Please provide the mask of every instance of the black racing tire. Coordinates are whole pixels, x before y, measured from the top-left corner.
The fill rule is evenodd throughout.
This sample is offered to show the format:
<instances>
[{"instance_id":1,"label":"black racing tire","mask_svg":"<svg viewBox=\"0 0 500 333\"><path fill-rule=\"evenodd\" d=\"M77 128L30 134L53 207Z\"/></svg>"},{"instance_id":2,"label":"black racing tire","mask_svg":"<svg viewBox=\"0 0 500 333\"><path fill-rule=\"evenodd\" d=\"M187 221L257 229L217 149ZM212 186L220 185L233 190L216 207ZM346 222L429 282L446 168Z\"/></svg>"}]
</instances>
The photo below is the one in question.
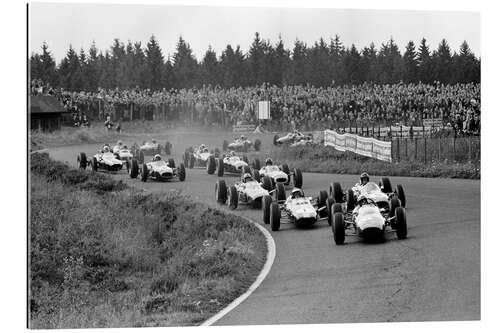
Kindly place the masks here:
<instances>
[{"instance_id":1,"label":"black racing tire","mask_svg":"<svg viewBox=\"0 0 500 333\"><path fill-rule=\"evenodd\" d=\"M184 164L182 163L181 162L178 168L177 167L177 172L179 180L181 181L185 181L186 175L186 169Z\"/></svg>"},{"instance_id":2,"label":"black racing tire","mask_svg":"<svg viewBox=\"0 0 500 333\"><path fill-rule=\"evenodd\" d=\"M265 176L261 178L262 182L262 187L268 191L271 191L273 187L272 181L270 177L269 176Z\"/></svg>"},{"instance_id":3,"label":"black racing tire","mask_svg":"<svg viewBox=\"0 0 500 333\"><path fill-rule=\"evenodd\" d=\"M275 193L276 197L276 201L285 201L286 199L286 193L284 185L285 184L279 183L276 184L276 189Z\"/></svg>"},{"instance_id":4,"label":"black racing tire","mask_svg":"<svg viewBox=\"0 0 500 333\"><path fill-rule=\"evenodd\" d=\"M169 158L168 161L168 165L170 168L174 168L176 167L175 162L173 158Z\"/></svg>"},{"instance_id":5,"label":"black racing tire","mask_svg":"<svg viewBox=\"0 0 500 333\"><path fill-rule=\"evenodd\" d=\"M255 151L260 151L261 144L261 140L257 139L256 139L254 143L254 147Z\"/></svg>"},{"instance_id":6,"label":"black racing tire","mask_svg":"<svg viewBox=\"0 0 500 333\"><path fill-rule=\"evenodd\" d=\"M133 160L132 158L131 164L130 171L129 169L130 178L135 179L136 179L139 173L139 166L138 161L134 158Z\"/></svg>"},{"instance_id":7,"label":"black racing tire","mask_svg":"<svg viewBox=\"0 0 500 333\"><path fill-rule=\"evenodd\" d=\"M225 204L227 200L227 187L225 181L222 179L221 179L216 182L215 189L216 202L220 204Z\"/></svg>"},{"instance_id":8,"label":"black racing tire","mask_svg":"<svg viewBox=\"0 0 500 333\"><path fill-rule=\"evenodd\" d=\"M279 137L280 136L276 135L273 137L273 143L276 147L278 145L278 141Z\"/></svg>"},{"instance_id":9,"label":"black racing tire","mask_svg":"<svg viewBox=\"0 0 500 333\"><path fill-rule=\"evenodd\" d=\"M336 182L333 182L330 186L330 194L335 200L335 202L340 203L341 203L344 201L342 188L340 183Z\"/></svg>"},{"instance_id":10,"label":"black racing tire","mask_svg":"<svg viewBox=\"0 0 500 333\"><path fill-rule=\"evenodd\" d=\"M251 169L249 165L244 165L246 166L243 166L241 170L242 170L242 174L243 176L246 172L247 173L251 174Z\"/></svg>"},{"instance_id":11,"label":"black racing tire","mask_svg":"<svg viewBox=\"0 0 500 333\"><path fill-rule=\"evenodd\" d=\"M295 168L293 172L294 186L298 188L302 188L303 182L302 173L300 169L296 168Z\"/></svg>"},{"instance_id":12,"label":"black racing tire","mask_svg":"<svg viewBox=\"0 0 500 333\"><path fill-rule=\"evenodd\" d=\"M272 202L270 207L271 223L271 230L274 231L279 231L280 227L280 222L281 214L280 209L278 203L274 202Z\"/></svg>"},{"instance_id":13,"label":"black racing tire","mask_svg":"<svg viewBox=\"0 0 500 333\"><path fill-rule=\"evenodd\" d=\"M400 200L401 204L402 207L406 207L406 198L405 193L402 186L403 185L397 184L395 193L396 193L399 200Z\"/></svg>"},{"instance_id":14,"label":"black racing tire","mask_svg":"<svg viewBox=\"0 0 500 333\"><path fill-rule=\"evenodd\" d=\"M217 173L218 177L223 177L224 173L224 162L222 157L217 160Z\"/></svg>"},{"instance_id":15,"label":"black racing tire","mask_svg":"<svg viewBox=\"0 0 500 333\"><path fill-rule=\"evenodd\" d=\"M264 195L262 199L263 221L265 225L270 223L270 208L272 201L272 197L269 195Z\"/></svg>"},{"instance_id":16,"label":"black racing tire","mask_svg":"<svg viewBox=\"0 0 500 333\"><path fill-rule=\"evenodd\" d=\"M147 164L145 163L143 163L142 168L141 176L141 180L142 182L146 182L147 181L149 170L148 172Z\"/></svg>"},{"instance_id":17,"label":"black racing tire","mask_svg":"<svg viewBox=\"0 0 500 333\"><path fill-rule=\"evenodd\" d=\"M228 204L229 208L233 210L237 208L238 206L238 193L236 187L233 185L232 184L229 188Z\"/></svg>"},{"instance_id":18,"label":"black racing tire","mask_svg":"<svg viewBox=\"0 0 500 333\"><path fill-rule=\"evenodd\" d=\"M207 173L211 175L212 173L213 175L216 169L216 160L214 155L210 155L207 162Z\"/></svg>"},{"instance_id":19,"label":"black racing tire","mask_svg":"<svg viewBox=\"0 0 500 333\"><path fill-rule=\"evenodd\" d=\"M356 206L356 202L354 194L354 192L352 189L348 189L347 194L347 211L351 211L354 210L355 206Z\"/></svg>"},{"instance_id":20,"label":"black racing tire","mask_svg":"<svg viewBox=\"0 0 500 333\"><path fill-rule=\"evenodd\" d=\"M332 233L333 231L334 240L337 245L341 245L344 244L345 240L345 230L344 215L341 213L334 213L333 216ZM334 209L334 207L331 208Z\"/></svg>"},{"instance_id":21,"label":"black racing tire","mask_svg":"<svg viewBox=\"0 0 500 333\"><path fill-rule=\"evenodd\" d=\"M328 216L327 208L328 210L327 203L328 197L328 193L325 191L323 190L319 192L318 201L318 210L319 208L323 208L320 212L319 210L319 215L322 219L323 218Z\"/></svg>"},{"instance_id":22,"label":"black racing tire","mask_svg":"<svg viewBox=\"0 0 500 333\"><path fill-rule=\"evenodd\" d=\"M380 181L379 185L381 188L382 192L388 194L392 192L392 186L390 181L389 178L385 177L382 177Z\"/></svg>"},{"instance_id":23,"label":"black racing tire","mask_svg":"<svg viewBox=\"0 0 500 333\"><path fill-rule=\"evenodd\" d=\"M260 159L256 158L253 163L253 168L257 170L260 170L261 166L261 164Z\"/></svg>"},{"instance_id":24,"label":"black racing tire","mask_svg":"<svg viewBox=\"0 0 500 333\"><path fill-rule=\"evenodd\" d=\"M404 208L402 207L397 207L395 211L396 235L397 234L397 239L406 239L407 237L407 228L406 213Z\"/></svg>"},{"instance_id":25,"label":"black racing tire","mask_svg":"<svg viewBox=\"0 0 500 333\"><path fill-rule=\"evenodd\" d=\"M260 182L260 173L258 169L254 169L253 172L253 177L256 181Z\"/></svg>"},{"instance_id":26,"label":"black racing tire","mask_svg":"<svg viewBox=\"0 0 500 333\"><path fill-rule=\"evenodd\" d=\"M222 149L223 151L227 151L228 147L229 144L227 140L224 140L223 142Z\"/></svg>"},{"instance_id":27,"label":"black racing tire","mask_svg":"<svg viewBox=\"0 0 500 333\"><path fill-rule=\"evenodd\" d=\"M171 153L172 144L168 141L165 144L165 153L166 155L170 155Z\"/></svg>"},{"instance_id":28,"label":"black racing tire","mask_svg":"<svg viewBox=\"0 0 500 333\"><path fill-rule=\"evenodd\" d=\"M77 157L77 164L79 168L80 169L85 170L87 167L88 163L86 154L83 152L81 152Z\"/></svg>"},{"instance_id":29,"label":"black racing tire","mask_svg":"<svg viewBox=\"0 0 500 333\"><path fill-rule=\"evenodd\" d=\"M326 209L327 211L327 215L328 219L327 220L329 225L331 226L332 224L333 216L333 212L332 207L335 203L335 201L332 197L328 197L327 201L327 205Z\"/></svg>"},{"instance_id":30,"label":"black racing tire","mask_svg":"<svg viewBox=\"0 0 500 333\"><path fill-rule=\"evenodd\" d=\"M338 213L343 213L343 211L342 204L340 203L334 203L333 207L332 208L333 214Z\"/></svg>"},{"instance_id":31,"label":"black racing tire","mask_svg":"<svg viewBox=\"0 0 500 333\"><path fill-rule=\"evenodd\" d=\"M401 207L401 203L399 199L396 197L392 197L389 203L389 217L393 217L395 216L395 212L397 208L397 207Z\"/></svg>"},{"instance_id":32,"label":"black racing tire","mask_svg":"<svg viewBox=\"0 0 500 333\"><path fill-rule=\"evenodd\" d=\"M247 156L245 154L242 158L242 162L243 161L248 164L249 164L249 161Z\"/></svg>"},{"instance_id":33,"label":"black racing tire","mask_svg":"<svg viewBox=\"0 0 500 333\"><path fill-rule=\"evenodd\" d=\"M93 157L91 161L91 165L92 171L97 172L98 170L98 165L97 158L95 157Z\"/></svg>"},{"instance_id":34,"label":"black racing tire","mask_svg":"<svg viewBox=\"0 0 500 333\"><path fill-rule=\"evenodd\" d=\"M281 170L286 174L287 174L287 179L288 179L286 183L286 185L289 185L290 181L290 170L288 164L284 164L281 166Z\"/></svg>"}]
</instances>

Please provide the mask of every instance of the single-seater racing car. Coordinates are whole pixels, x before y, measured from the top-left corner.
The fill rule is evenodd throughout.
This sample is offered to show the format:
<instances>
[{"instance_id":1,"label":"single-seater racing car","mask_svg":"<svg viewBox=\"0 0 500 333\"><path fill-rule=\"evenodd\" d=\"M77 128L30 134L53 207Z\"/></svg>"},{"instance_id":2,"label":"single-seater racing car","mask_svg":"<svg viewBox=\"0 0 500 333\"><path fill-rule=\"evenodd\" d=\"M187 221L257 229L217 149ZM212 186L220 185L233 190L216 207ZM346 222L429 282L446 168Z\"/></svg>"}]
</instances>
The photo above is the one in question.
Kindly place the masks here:
<instances>
[{"instance_id":1,"label":"single-seater racing car","mask_svg":"<svg viewBox=\"0 0 500 333\"><path fill-rule=\"evenodd\" d=\"M230 151L229 153L225 154L220 158L216 159L216 169L218 177L223 177L225 173L237 173L242 174L247 173L251 173L251 169L248 163L248 159L246 156L240 157L236 155L234 151Z\"/></svg>"},{"instance_id":2,"label":"single-seater racing car","mask_svg":"<svg viewBox=\"0 0 500 333\"><path fill-rule=\"evenodd\" d=\"M260 139L257 139L253 142L249 140L246 136L242 135L238 138L236 138L233 142L229 142L226 140L223 141L223 151L233 150L234 151L242 152L246 152L253 147L255 151L259 151L260 149L261 143Z\"/></svg>"},{"instance_id":3,"label":"single-seater racing car","mask_svg":"<svg viewBox=\"0 0 500 333\"><path fill-rule=\"evenodd\" d=\"M270 188L274 188L276 183L282 183L285 185L289 185L293 179L294 187L298 188L302 188L303 182L301 170L295 167L291 173L288 164L274 165L272 160L268 157L265 162L265 165L260 168L260 160L256 158L253 164L253 175L255 179L260 181L261 178L266 176L270 178L272 182Z\"/></svg>"},{"instance_id":4,"label":"single-seater racing car","mask_svg":"<svg viewBox=\"0 0 500 333\"><path fill-rule=\"evenodd\" d=\"M280 183L276 190L269 191L263 187L261 183L252 178L249 173L245 173L242 177L241 181L234 184L228 187L223 179L218 180L215 186L215 193L216 201L221 204L226 204L232 209L236 209L240 203L250 204L257 209L262 202L263 197L269 196L269 194L275 192L277 200L285 200L285 190L283 185Z\"/></svg>"},{"instance_id":5,"label":"single-seater racing car","mask_svg":"<svg viewBox=\"0 0 500 333\"><path fill-rule=\"evenodd\" d=\"M271 227L272 231L279 231L282 219L286 219L289 223L293 223L298 227L302 227L311 226L319 220L327 220L328 216L328 195L326 191L320 191L318 197L314 198L305 196L303 190L299 188L294 188L291 193L291 195L284 200L277 200L273 202L271 197L267 196L262 199L263 219L264 223L267 224L271 223ZM280 182L277 186L281 187L283 186Z\"/></svg>"},{"instance_id":6,"label":"single-seater racing car","mask_svg":"<svg viewBox=\"0 0 500 333\"><path fill-rule=\"evenodd\" d=\"M175 161L171 158L167 161L163 160L159 154L156 154L150 162L143 163L140 168L137 159L133 159L130 170L130 178L137 178L140 174L140 178L142 182L146 182L148 178L152 178L158 181L169 181L174 179L178 179L180 181L184 181L186 177L186 172L184 164L182 163L176 168Z\"/></svg>"},{"instance_id":7,"label":"single-seater racing car","mask_svg":"<svg viewBox=\"0 0 500 333\"><path fill-rule=\"evenodd\" d=\"M125 145L123 145L122 141L118 141L116 145L113 148L113 152L117 158L123 161L127 161L126 165L128 170L129 169L131 162L132 158L134 158L134 156L131 149L130 149Z\"/></svg>"},{"instance_id":8,"label":"single-seater racing car","mask_svg":"<svg viewBox=\"0 0 500 333\"><path fill-rule=\"evenodd\" d=\"M206 168L209 175L214 173L217 167L217 159L220 154L220 150L217 148L211 151L209 151L208 147L202 144L198 147L189 147L185 152L183 156L184 164L190 168L199 167Z\"/></svg>"},{"instance_id":9,"label":"single-seater racing car","mask_svg":"<svg viewBox=\"0 0 500 333\"><path fill-rule=\"evenodd\" d=\"M303 139L307 138L307 136L297 130L293 130L295 131L290 132L280 138L278 135L275 135L273 139L273 143L275 146L278 145L286 144L290 145Z\"/></svg>"},{"instance_id":10,"label":"single-seater racing car","mask_svg":"<svg viewBox=\"0 0 500 333\"><path fill-rule=\"evenodd\" d=\"M312 135L307 135L303 137L298 139L294 142L289 145L292 147L298 147L309 146L314 145L315 142L314 141Z\"/></svg>"},{"instance_id":11,"label":"single-seater racing car","mask_svg":"<svg viewBox=\"0 0 500 333\"><path fill-rule=\"evenodd\" d=\"M121 170L125 165L128 171L129 167L129 161L119 159L116 154L113 153L108 145L104 145L102 149L89 160L88 159L86 154L82 151L77 157L77 163L80 169L86 169L90 165L93 171L103 170L115 172Z\"/></svg>"},{"instance_id":12,"label":"single-seater racing car","mask_svg":"<svg viewBox=\"0 0 500 333\"><path fill-rule=\"evenodd\" d=\"M144 156L153 156L157 154L161 154L163 149L164 150L166 155L170 155L171 151L172 145L171 143L167 141L164 148L155 139L151 139L153 140L147 142L143 142L143 144L137 147L136 146L136 151L133 156L137 156L139 158L139 162L142 163L144 162Z\"/></svg>"},{"instance_id":13,"label":"single-seater racing car","mask_svg":"<svg viewBox=\"0 0 500 333\"><path fill-rule=\"evenodd\" d=\"M389 210L385 206L379 204L385 200L383 196L387 197L380 189L377 184L369 181L363 188L357 198L357 203L353 210L349 210L346 203L333 203L328 212L330 224L331 223L334 240L337 245L344 244L346 235L357 235L364 239L371 241L378 241L383 240L386 232L396 231L398 240L407 238L407 225L405 208L401 207L397 198L392 198L389 205Z\"/></svg>"}]
</instances>

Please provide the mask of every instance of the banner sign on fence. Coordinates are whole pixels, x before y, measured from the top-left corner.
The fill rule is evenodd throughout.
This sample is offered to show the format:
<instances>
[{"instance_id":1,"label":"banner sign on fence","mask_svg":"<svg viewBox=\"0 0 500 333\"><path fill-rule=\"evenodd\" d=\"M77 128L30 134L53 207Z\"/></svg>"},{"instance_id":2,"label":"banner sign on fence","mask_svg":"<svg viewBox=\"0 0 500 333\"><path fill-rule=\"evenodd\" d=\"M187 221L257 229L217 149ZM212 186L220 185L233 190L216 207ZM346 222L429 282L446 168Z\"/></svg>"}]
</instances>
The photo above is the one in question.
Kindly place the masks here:
<instances>
[{"instance_id":1,"label":"banner sign on fence","mask_svg":"<svg viewBox=\"0 0 500 333\"><path fill-rule=\"evenodd\" d=\"M259 101L258 106L258 119L271 119L270 114L270 102L268 101Z\"/></svg>"},{"instance_id":2,"label":"banner sign on fence","mask_svg":"<svg viewBox=\"0 0 500 333\"><path fill-rule=\"evenodd\" d=\"M238 125L233 125L233 132L254 132L256 128L256 126L255 125L247 124L236 124Z\"/></svg>"},{"instance_id":3,"label":"banner sign on fence","mask_svg":"<svg viewBox=\"0 0 500 333\"><path fill-rule=\"evenodd\" d=\"M373 138L361 137L354 134L345 133L344 135L331 130L325 130L324 135L324 146L331 146L340 151L351 151L357 154L373 158L384 161L392 162L391 153L391 141L380 141Z\"/></svg>"},{"instance_id":4,"label":"banner sign on fence","mask_svg":"<svg viewBox=\"0 0 500 333\"><path fill-rule=\"evenodd\" d=\"M443 127L443 122L442 118L430 118L428 119L423 119L422 122L424 127Z\"/></svg>"}]
</instances>

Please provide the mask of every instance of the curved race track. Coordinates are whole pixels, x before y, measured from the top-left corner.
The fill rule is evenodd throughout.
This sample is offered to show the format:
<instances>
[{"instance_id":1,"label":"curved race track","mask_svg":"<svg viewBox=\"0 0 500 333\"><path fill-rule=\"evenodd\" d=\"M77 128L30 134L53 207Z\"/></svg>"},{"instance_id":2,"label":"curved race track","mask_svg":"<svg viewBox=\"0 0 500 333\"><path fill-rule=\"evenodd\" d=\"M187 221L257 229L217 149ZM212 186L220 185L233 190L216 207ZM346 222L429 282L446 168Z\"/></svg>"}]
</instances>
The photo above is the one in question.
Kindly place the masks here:
<instances>
[{"instance_id":1,"label":"curved race track","mask_svg":"<svg viewBox=\"0 0 500 333\"><path fill-rule=\"evenodd\" d=\"M245 301L214 325L229 325L358 322L452 320L480 320L480 181L467 180L390 177L393 184L400 183L404 185L407 196L408 239L401 241L395 239L395 235L388 235L388 241L382 244L366 244L353 237L347 238L347 245L339 246L334 244L331 230L325 220L312 228L300 230L289 224L282 225L281 231L272 233L276 244L276 258L270 273L258 289ZM130 184L153 191L167 191L171 189L182 189L196 200L214 205L214 185L217 177L206 173L204 169L187 170L186 182L159 183L131 180L124 171L115 176ZM353 185L358 176L304 173L304 190L306 194L314 196L334 180L341 182L343 187ZM97 144L50 149L51 156L75 165L77 152L84 151L88 153L95 151ZM262 219L261 211L241 206L235 212L261 223ZM228 176L225 181L231 183L239 178Z\"/></svg>"}]
</instances>

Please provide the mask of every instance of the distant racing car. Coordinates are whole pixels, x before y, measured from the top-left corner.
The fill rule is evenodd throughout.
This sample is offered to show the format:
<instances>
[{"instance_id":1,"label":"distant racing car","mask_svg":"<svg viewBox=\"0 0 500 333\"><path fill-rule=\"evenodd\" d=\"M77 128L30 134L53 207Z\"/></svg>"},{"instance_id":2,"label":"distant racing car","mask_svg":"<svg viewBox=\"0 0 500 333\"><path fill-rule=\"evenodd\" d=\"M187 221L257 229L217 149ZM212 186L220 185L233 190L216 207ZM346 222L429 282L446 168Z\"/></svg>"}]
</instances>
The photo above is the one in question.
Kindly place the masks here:
<instances>
[{"instance_id":1,"label":"distant racing car","mask_svg":"<svg viewBox=\"0 0 500 333\"><path fill-rule=\"evenodd\" d=\"M242 174L247 173L251 173L251 169L248 163L248 159L246 156L240 157L235 154L233 150L227 154L225 154L221 157L216 160L216 169L218 177L223 177L225 173L229 172L230 173L237 173Z\"/></svg>"},{"instance_id":2,"label":"distant racing car","mask_svg":"<svg viewBox=\"0 0 500 333\"><path fill-rule=\"evenodd\" d=\"M86 169L90 164L92 171L97 171L100 169L115 172L121 170L125 165L128 170L129 166L129 161L119 159L111 150L106 144L102 149L89 160L84 152L79 153L77 157L77 163L80 169Z\"/></svg>"},{"instance_id":3,"label":"distant racing car","mask_svg":"<svg viewBox=\"0 0 500 333\"><path fill-rule=\"evenodd\" d=\"M309 137L297 130L293 130L295 131L290 132L285 135L281 137L280 137L276 134L273 139L273 144L275 145L279 145L286 144L290 145L305 139Z\"/></svg>"},{"instance_id":4,"label":"distant racing car","mask_svg":"<svg viewBox=\"0 0 500 333\"><path fill-rule=\"evenodd\" d=\"M153 140L147 142L143 142L143 144L137 147L137 151L134 155L139 156L139 160L142 164L144 161L144 156L151 156L162 153L162 148L168 156L171 152L172 145L168 140L165 144L165 147L162 147L155 139L151 139Z\"/></svg>"},{"instance_id":5,"label":"distant racing car","mask_svg":"<svg viewBox=\"0 0 500 333\"><path fill-rule=\"evenodd\" d=\"M207 169L208 174L213 174L217 167L217 163L216 158L218 158L220 154L219 148L215 148L213 151L209 151L208 147L203 144L198 147L189 147L185 152L183 157L184 161L184 164L190 168L198 167L202 167Z\"/></svg>"},{"instance_id":6,"label":"distant racing car","mask_svg":"<svg viewBox=\"0 0 500 333\"><path fill-rule=\"evenodd\" d=\"M394 196L389 202L386 194L382 192L378 185L372 182L368 182L361 190L358 196L356 206L352 209L345 203L343 204L339 202L333 203L329 211L329 221L331 224L335 243L339 245L344 243L346 235L357 235L368 240L382 240L386 232L395 231L398 239L405 239L407 236L407 225L405 208L400 205L400 200Z\"/></svg>"},{"instance_id":7,"label":"distant racing car","mask_svg":"<svg viewBox=\"0 0 500 333\"><path fill-rule=\"evenodd\" d=\"M286 200L278 200L273 202L271 197L267 196L262 199L263 219L264 223L267 224L271 223L271 227L272 231L279 231L282 219L285 219L289 222L294 224L299 227L309 226L320 220L328 220L328 195L326 191L320 191L318 197L306 197L302 189L295 188ZM282 187L284 186L280 183L276 185Z\"/></svg>"},{"instance_id":8,"label":"distant racing car","mask_svg":"<svg viewBox=\"0 0 500 333\"><path fill-rule=\"evenodd\" d=\"M176 168L175 161L171 158L167 161L163 160L158 154L149 162L143 163L140 168L138 160L134 159L132 161L130 169L130 178L136 178L140 175L141 181L146 182L150 178L154 179L158 181L168 181L176 179L180 181L184 181L186 177L186 172L184 164L182 163Z\"/></svg>"},{"instance_id":9,"label":"distant racing car","mask_svg":"<svg viewBox=\"0 0 500 333\"><path fill-rule=\"evenodd\" d=\"M272 160L268 157L265 162L265 165L260 168L260 160L256 159L253 163L254 170L253 171L253 175L256 180L260 180L262 176L267 176L273 181L272 187L274 188L275 184L279 183L283 183L285 185L289 185L293 179L294 187L301 188L303 185L303 180L301 170L297 168L293 169L291 173L288 164L274 165Z\"/></svg>"},{"instance_id":10,"label":"distant racing car","mask_svg":"<svg viewBox=\"0 0 500 333\"><path fill-rule=\"evenodd\" d=\"M229 142L226 140L223 141L223 151L227 151L230 150L240 152L246 152L253 147L254 151L259 151L261 146L261 142L260 139L257 139L253 142L249 140L246 136L242 135L240 137L235 139L233 142Z\"/></svg>"}]
</instances>

